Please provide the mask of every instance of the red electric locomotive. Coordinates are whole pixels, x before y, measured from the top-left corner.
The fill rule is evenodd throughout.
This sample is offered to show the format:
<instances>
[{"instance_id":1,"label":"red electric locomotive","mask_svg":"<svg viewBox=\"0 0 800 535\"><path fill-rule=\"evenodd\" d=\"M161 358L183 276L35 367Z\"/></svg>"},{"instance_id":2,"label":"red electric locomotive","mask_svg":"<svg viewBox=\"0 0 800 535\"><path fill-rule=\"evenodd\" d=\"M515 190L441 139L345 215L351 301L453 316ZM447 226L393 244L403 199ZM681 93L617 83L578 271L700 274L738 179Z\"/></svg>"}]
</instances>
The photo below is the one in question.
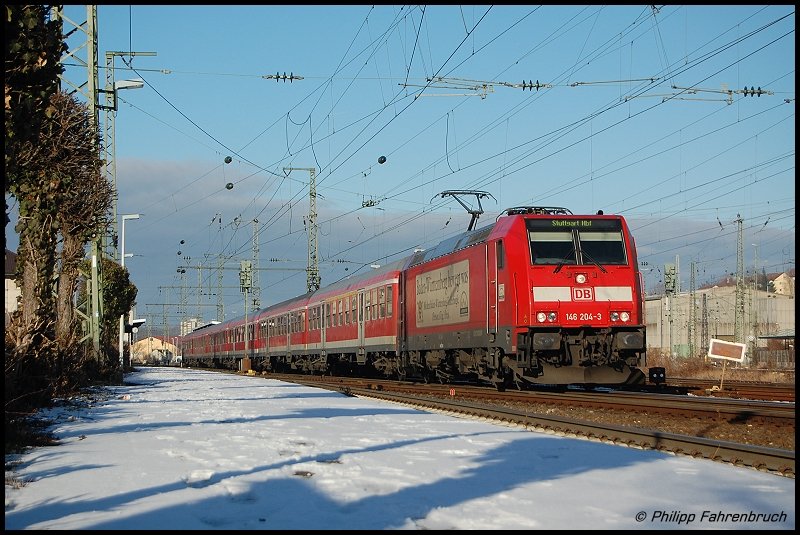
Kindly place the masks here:
<instances>
[{"instance_id":1,"label":"red electric locomotive","mask_svg":"<svg viewBox=\"0 0 800 535\"><path fill-rule=\"evenodd\" d=\"M494 383L498 389L535 384L637 384L646 381L638 366L643 365L646 348L643 279L639 270L634 240L622 215L577 215L558 207L518 207L505 210L495 223L463 233L364 276L355 276L301 297L258 311L251 319L249 355L256 368L354 375L367 373L440 382L469 381ZM199 363L244 358L243 344L222 346L205 340L244 338L244 323L241 318L188 334L183 341L184 363Z\"/></svg>"}]
</instances>

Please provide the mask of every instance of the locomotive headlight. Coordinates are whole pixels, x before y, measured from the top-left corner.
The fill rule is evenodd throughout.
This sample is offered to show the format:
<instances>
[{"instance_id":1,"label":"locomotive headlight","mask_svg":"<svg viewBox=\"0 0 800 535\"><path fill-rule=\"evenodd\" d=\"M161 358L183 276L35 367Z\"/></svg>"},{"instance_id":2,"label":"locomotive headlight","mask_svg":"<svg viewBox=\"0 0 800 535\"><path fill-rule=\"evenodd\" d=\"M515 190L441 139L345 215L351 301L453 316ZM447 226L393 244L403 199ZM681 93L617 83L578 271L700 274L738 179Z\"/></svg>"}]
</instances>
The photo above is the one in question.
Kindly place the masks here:
<instances>
[{"instance_id":1,"label":"locomotive headlight","mask_svg":"<svg viewBox=\"0 0 800 535\"><path fill-rule=\"evenodd\" d=\"M538 322L542 323L545 322L546 318L546 314L544 312L540 312L538 313L537 314L537 318Z\"/></svg>"},{"instance_id":2,"label":"locomotive headlight","mask_svg":"<svg viewBox=\"0 0 800 535\"><path fill-rule=\"evenodd\" d=\"M622 312L620 315L621 320L624 322L628 322L630 319L630 314L627 312Z\"/></svg>"},{"instance_id":3,"label":"locomotive headlight","mask_svg":"<svg viewBox=\"0 0 800 535\"><path fill-rule=\"evenodd\" d=\"M548 315L548 320L551 322L555 322L557 316L555 312L549 312Z\"/></svg>"},{"instance_id":4,"label":"locomotive headlight","mask_svg":"<svg viewBox=\"0 0 800 535\"><path fill-rule=\"evenodd\" d=\"M577 284L582 284L586 283L587 278L585 274L579 273L581 274L577 274L575 278Z\"/></svg>"},{"instance_id":5,"label":"locomotive headlight","mask_svg":"<svg viewBox=\"0 0 800 535\"><path fill-rule=\"evenodd\" d=\"M618 321L620 316L619 315L617 312L611 312L610 317L611 321Z\"/></svg>"}]
</instances>

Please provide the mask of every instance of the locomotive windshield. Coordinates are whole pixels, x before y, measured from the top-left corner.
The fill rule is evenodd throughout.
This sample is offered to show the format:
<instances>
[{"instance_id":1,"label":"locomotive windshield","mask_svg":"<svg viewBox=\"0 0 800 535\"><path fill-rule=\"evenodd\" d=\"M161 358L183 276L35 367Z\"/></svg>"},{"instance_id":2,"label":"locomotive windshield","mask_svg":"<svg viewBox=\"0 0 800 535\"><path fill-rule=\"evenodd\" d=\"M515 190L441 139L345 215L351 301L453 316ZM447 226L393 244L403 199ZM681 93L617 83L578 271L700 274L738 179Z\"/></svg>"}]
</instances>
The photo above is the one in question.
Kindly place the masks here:
<instances>
[{"instance_id":1,"label":"locomotive windshield","mask_svg":"<svg viewBox=\"0 0 800 535\"><path fill-rule=\"evenodd\" d=\"M536 265L583 265L587 264L598 265L625 265L627 261L621 223L619 220L577 219L528 219L527 223L532 263Z\"/></svg>"}]
</instances>

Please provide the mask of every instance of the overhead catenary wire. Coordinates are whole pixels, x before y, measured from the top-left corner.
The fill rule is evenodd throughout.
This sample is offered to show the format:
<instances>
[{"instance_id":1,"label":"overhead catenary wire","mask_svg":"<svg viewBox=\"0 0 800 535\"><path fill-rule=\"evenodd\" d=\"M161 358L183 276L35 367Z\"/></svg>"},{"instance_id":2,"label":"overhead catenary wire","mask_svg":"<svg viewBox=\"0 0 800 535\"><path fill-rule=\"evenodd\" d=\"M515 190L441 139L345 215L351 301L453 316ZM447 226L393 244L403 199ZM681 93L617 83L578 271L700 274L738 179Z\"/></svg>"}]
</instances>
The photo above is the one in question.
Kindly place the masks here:
<instances>
[{"instance_id":1,"label":"overhead catenary wire","mask_svg":"<svg viewBox=\"0 0 800 535\"><path fill-rule=\"evenodd\" d=\"M300 197L297 198L300 199ZM455 149L454 148L454 150L455 150ZM376 197L377 197L377 196L376 195Z\"/></svg>"}]
</instances>

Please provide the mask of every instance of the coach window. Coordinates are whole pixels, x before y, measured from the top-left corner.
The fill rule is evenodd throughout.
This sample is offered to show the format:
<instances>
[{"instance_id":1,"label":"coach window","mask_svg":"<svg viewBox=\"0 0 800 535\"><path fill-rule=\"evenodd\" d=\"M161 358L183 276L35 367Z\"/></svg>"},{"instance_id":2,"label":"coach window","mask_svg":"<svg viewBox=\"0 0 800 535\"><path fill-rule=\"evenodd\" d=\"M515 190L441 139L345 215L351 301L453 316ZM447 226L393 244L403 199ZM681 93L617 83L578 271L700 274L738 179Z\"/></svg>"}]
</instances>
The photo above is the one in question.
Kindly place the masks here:
<instances>
[{"instance_id":1,"label":"coach window","mask_svg":"<svg viewBox=\"0 0 800 535\"><path fill-rule=\"evenodd\" d=\"M381 287L379 290L379 317L384 319L386 315L385 304L385 287Z\"/></svg>"},{"instance_id":2,"label":"coach window","mask_svg":"<svg viewBox=\"0 0 800 535\"><path fill-rule=\"evenodd\" d=\"M344 300L344 313L345 325L349 325L350 323L350 297L346 297Z\"/></svg>"},{"instance_id":3,"label":"coach window","mask_svg":"<svg viewBox=\"0 0 800 535\"><path fill-rule=\"evenodd\" d=\"M374 320L378 319L378 309L377 292L375 288L371 289L372 308L371 318Z\"/></svg>"},{"instance_id":4,"label":"coach window","mask_svg":"<svg viewBox=\"0 0 800 535\"><path fill-rule=\"evenodd\" d=\"M325 303L326 314L325 315L325 325L330 327L331 323L331 314L330 307L331 307L330 303Z\"/></svg>"},{"instance_id":5,"label":"coach window","mask_svg":"<svg viewBox=\"0 0 800 535\"><path fill-rule=\"evenodd\" d=\"M351 298L351 315L353 323L357 323L357 298L354 294Z\"/></svg>"},{"instance_id":6,"label":"coach window","mask_svg":"<svg viewBox=\"0 0 800 535\"><path fill-rule=\"evenodd\" d=\"M371 302L370 293L369 291L366 291L365 294L364 318L364 321L370 321Z\"/></svg>"},{"instance_id":7,"label":"coach window","mask_svg":"<svg viewBox=\"0 0 800 535\"><path fill-rule=\"evenodd\" d=\"M504 260L505 254L504 249L504 245L502 240L498 240L496 246L496 262L498 270L504 268Z\"/></svg>"},{"instance_id":8,"label":"coach window","mask_svg":"<svg viewBox=\"0 0 800 535\"><path fill-rule=\"evenodd\" d=\"M386 301L387 311L386 316L391 318L392 314L392 306L393 302L392 297L392 286L387 284L386 289Z\"/></svg>"},{"instance_id":9,"label":"coach window","mask_svg":"<svg viewBox=\"0 0 800 535\"><path fill-rule=\"evenodd\" d=\"M344 324L343 321L343 311L342 300L340 299L337 306L338 308L338 323L340 326Z\"/></svg>"}]
</instances>

